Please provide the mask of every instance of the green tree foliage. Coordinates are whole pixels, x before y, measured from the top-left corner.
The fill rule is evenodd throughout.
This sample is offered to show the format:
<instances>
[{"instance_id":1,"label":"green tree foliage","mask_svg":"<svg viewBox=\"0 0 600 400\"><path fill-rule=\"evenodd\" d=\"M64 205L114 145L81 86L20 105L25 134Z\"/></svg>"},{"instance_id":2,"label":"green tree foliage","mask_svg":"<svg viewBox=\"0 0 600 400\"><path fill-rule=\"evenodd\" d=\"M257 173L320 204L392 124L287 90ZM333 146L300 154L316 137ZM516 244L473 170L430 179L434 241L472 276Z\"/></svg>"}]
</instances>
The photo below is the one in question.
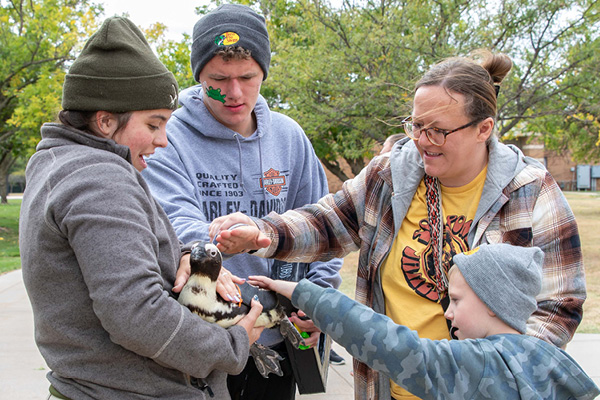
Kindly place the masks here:
<instances>
[{"instance_id":1,"label":"green tree foliage","mask_svg":"<svg viewBox=\"0 0 600 400\"><path fill-rule=\"evenodd\" d=\"M600 159L599 54L600 0L377 0L293 0L240 0L267 16L273 55L269 78L263 85L262 93L273 108L294 118L302 125L326 167L343 180L357 173L373 155L375 143L380 143L391 134L401 132L400 119L410 113L414 82L433 64L449 56L467 55L480 48L508 54L514 61L513 70L503 83L499 99L499 132L501 136L524 132L541 134L550 148L569 150L576 159L594 162ZM66 63L73 58L73 51L86 29L94 29L98 8L90 8L87 0L0 1L0 180L2 160L31 151L41 123L50 119L58 106L60 87ZM191 40L186 34L181 41L164 40L165 25L157 24L145 31L161 59L176 76L181 89L195 84L189 63ZM220 0L196 9L199 15L220 4Z\"/></svg>"},{"instance_id":2,"label":"green tree foliage","mask_svg":"<svg viewBox=\"0 0 600 400\"><path fill-rule=\"evenodd\" d=\"M485 46L491 46L510 55L516 63L500 98L499 118L501 135L511 135L517 132L528 132L541 135L546 145L552 149L570 151L574 159L581 162L594 162L600 160L600 149L598 145L599 89L598 83L600 42L598 36L600 25L600 6L597 1L555 2L538 1L533 3L519 2L506 5L508 13L514 15L510 25L501 20L497 23L489 16L486 20L498 30L505 26L504 33L496 39L481 42Z\"/></svg>"},{"instance_id":3,"label":"green tree foliage","mask_svg":"<svg viewBox=\"0 0 600 400\"><path fill-rule=\"evenodd\" d=\"M6 184L8 171L16 158L30 155L39 139L39 128L44 122L53 121L60 106L61 89L66 64L74 58L74 52L79 44L92 33L96 26L96 17L103 9L85 0L0 0L0 196L6 204Z\"/></svg>"},{"instance_id":4,"label":"green tree foliage","mask_svg":"<svg viewBox=\"0 0 600 400\"><path fill-rule=\"evenodd\" d=\"M547 144L556 149L567 148L574 152L575 157L598 160L598 70L600 63L598 48L599 6L597 1L513 0L485 1L438 0L434 1L345 1L335 9L330 3L317 0L261 0L258 6L268 15L274 55L271 78L265 84L264 94L270 97L271 105L298 120L311 138L318 155L331 171L344 180L348 176L340 169L339 160L344 159L356 175L373 153L373 144L399 131L397 121L410 112L413 84L433 64L447 57L470 54L480 48L508 54L514 61L514 69L503 84L499 100L499 136L518 131L529 131L543 134Z\"/></svg>"},{"instance_id":5,"label":"green tree foliage","mask_svg":"<svg viewBox=\"0 0 600 400\"><path fill-rule=\"evenodd\" d=\"M191 68L190 61L191 46L192 42L191 38L188 34L184 34L182 39L178 42L174 40L168 40L164 38L167 27L163 24L157 23L143 31L148 41L154 48L163 64L173 73L178 83L180 90L192 86L196 84Z\"/></svg>"},{"instance_id":6,"label":"green tree foliage","mask_svg":"<svg viewBox=\"0 0 600 400\"><path fill-rule=\"evenodd\" d=\"M514 62L514 68L503 83L499 98L498 128L500 136L522 133L542 134L547 146L559 150L570 150L576 159L591 162L600 159L598 128L600 124L598 72L600 63L599 16L600 6L598 0L433 0L337 0L243 0L238 2L252 6L267 17L273 55L269 79L263 84L262 93L273 108L297 120L310 138L319 157L329 170L344 180L361 170L374 153L374 144L383 142L387 136L402 131L398 121L410 113L414 83L433 64L447 57L468 55L481 48L508 54ZM181 42L161 47L162 60L177 74L189 66L189 36ZM216 0L213 5L197 11L201 14L221 3ZM341 167L348 164L350 171Z\"/></svg>"}]
</instances>

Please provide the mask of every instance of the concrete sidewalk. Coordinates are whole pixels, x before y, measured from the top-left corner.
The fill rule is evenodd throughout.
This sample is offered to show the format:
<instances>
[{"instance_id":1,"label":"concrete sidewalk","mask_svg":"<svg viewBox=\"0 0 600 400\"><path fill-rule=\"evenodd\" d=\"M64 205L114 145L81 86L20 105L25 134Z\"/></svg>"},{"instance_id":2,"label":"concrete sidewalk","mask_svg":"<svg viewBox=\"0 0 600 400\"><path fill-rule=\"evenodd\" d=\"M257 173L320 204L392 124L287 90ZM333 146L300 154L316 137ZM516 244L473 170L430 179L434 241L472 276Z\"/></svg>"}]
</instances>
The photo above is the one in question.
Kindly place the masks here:
<instances>
[{"instance_id":1,"label":"concrete sidewalk","mask_svg":"<svg viewBox=\"0 0 600 400\"><path fill-rule=\"evenodd\" d=\"M34 342L33 333L33 319L30 304L23 284L21 270L16 270L0 276L0 400L25 400L45 399L48 393L48 382L45 377L48 369ZM326 394L302 395L297 399L316 400L353 400L353 379L351 375L351 358L341 346L334 344L333 348L346 359L346 365L330 366ZM600 334L576 334L574 339L568 346L567 350L600 387Z\"/></svg>"}]
</instances>

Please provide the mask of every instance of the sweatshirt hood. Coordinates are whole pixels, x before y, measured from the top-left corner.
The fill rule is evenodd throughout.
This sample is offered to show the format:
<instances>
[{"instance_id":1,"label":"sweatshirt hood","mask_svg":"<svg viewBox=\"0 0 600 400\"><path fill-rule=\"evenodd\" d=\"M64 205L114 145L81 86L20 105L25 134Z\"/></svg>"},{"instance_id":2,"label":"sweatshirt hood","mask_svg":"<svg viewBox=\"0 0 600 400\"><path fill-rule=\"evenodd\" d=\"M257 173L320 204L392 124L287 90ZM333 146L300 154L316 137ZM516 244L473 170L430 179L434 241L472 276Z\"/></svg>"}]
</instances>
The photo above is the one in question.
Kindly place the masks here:
<instances>
[{"instance_id":1,"label":"sweatshirt hood","mask_svg":"<svg viewBox=\"0 0 600 400\"><path fill-rule=\"evenodd\" d=\"M90 147L115 153L126 160L131 164L131 156L129 147L117 143L111 139L107 139L92 135L68 126L56 123L45 123L41 129L41 133L42 139L36 147L36 151L45 150L62 146L67 146L75 144L85 145Z\"/></svg>"},{"instance_id":2,"label":"sweatshirt hood","mask_svg":"<svg viewBox=\"0 0 600 400\"><path fill-rule=\"evenodd\" d=\"M266 100L259 94L254 110L256 116L257 128L255 132L249 137L245 138L236 132L226 127L220 122L216 120L206 107L203 101L203 91L201 85L196 85L181 91L179 101L182 107L177 110L173 113L172 118L177 118L193 128L203 136L225 140L236 140L236 137L243 141L252 141L264 136L270 132L271 122L271 115Z\"/></svg>"}]
</instances>

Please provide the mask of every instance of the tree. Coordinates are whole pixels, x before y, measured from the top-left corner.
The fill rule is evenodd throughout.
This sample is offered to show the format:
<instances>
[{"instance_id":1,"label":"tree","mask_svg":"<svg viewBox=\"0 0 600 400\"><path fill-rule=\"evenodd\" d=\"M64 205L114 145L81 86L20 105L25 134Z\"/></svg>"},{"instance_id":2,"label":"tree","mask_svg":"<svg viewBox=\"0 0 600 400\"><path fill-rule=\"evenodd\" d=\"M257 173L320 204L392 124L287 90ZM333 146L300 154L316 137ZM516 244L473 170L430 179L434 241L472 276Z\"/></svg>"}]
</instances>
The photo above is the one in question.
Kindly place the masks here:
<instances>
[{"instance_id":1,"label":"tree","mask_svg":"<svg viewBox=\"0 0 600 400\"><path fill-rule=\"evenodd\" d=\"M160 60L174 75L178 83L180 90L197 84L194 79L190 63L191 45L192 43L190 35L184 33L181 41L168 40L164 38L166 28L165 24L157 23L144 30L144 33L148 41L153 47L157 53Z\"/></svg>"},{"instance_id":2,"label":"tree","mask_svg":"<svg viewBox=\"0 0 600 400\"><path fill-rule=\"evenodd\" d=\"M593 102L584 99L598 99L597 71L600 59L598 48L599 8L597 1L514 0L486 1L438 0L430 2L389 0L353 2L347 0L337 9L321 0L262 0L257 4L268 15L274 55L271 78L265 82L264 94L269 92L271 105L299 121L311 139L319 157L330 170L344 180L349 177L340 169L340 160L345 160L356 175L373 153L373 144L398 131L398 120L410 112L413 85L420 75L434 63L448 56L466 55L481 47L508 54L516 64L503 86L499 99L499 132L502 136L515 129L536 131L544 134L549 145L557 147L563 132L574 132L582 149L598 149L597 127L586 125L591 131L588 140L581 138L582 115L599 117Z\"/></svg>"},{"instance_id":3,"label":"tree","mask_svg":"<svg viewBox=\"0 0 600 400\"><path fill-rule=\"evenodd\" d=\"M431 65L449 56L467 55L480 48L506 53L514 62L513 69L502 85L499 98L498 128L500 136L526 131L542 134L547 146L558 150L568 149L575 157L589 162L600 159L600 106L599 66L600 62L600 9L599 0L433 0L343 0L335 5L325 0L240 0L239 3L250 5L266 16L273 54L269 79L264 82L261 92L272 108L297 120L309 136L319 158L329 170L343 180L355 175L374 154L374 144L383 142L387 136L403 131L398 122L411 112L414 83ZM161 58L178 77L182 88L194 84L189 67L190 37L185 37L181 42L163 42L158 47ZM197 9L199 14L205 13L212 5ZM343 168L343 164L349 165L350 172Z\"/></svg>"},{"instance_id":4,"label":"tree","mask_svg":"<svg viewBox=\"0 0 600 400\"><path fill-rule=\"evenodd\" d=\"M57 112L60 108L61 89L65 69L68 62L74 59L74 53L84 38L89 37L96 27L96 18L103 9L99 6L95 5L86 0L0 0L0 195L2 203L6 203L6 186L9 169L16 159L31 153L39 138L39 129L42 123L54 120Z\"/></svg>"}]
</instances>

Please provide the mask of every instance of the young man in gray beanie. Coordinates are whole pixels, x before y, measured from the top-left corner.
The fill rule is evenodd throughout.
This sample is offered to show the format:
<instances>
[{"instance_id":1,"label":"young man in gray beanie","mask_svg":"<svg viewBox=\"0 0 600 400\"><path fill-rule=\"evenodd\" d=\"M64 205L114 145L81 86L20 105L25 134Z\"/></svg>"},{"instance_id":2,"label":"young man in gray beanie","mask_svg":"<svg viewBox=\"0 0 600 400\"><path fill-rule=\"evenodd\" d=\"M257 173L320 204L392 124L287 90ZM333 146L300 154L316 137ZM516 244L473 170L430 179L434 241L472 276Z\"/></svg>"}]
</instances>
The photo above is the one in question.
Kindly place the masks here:
<instances>
[{"instance_id":1,"label":"young man in gray beanie","mask_svg":"<svg viewBox=\"0 0 600 400\"><path fill-rule=\"evenodd\" d=\"M274 290L291 299L293 304L306 312L320 329L346 348L353 356L380 372L421 399L591 399L596 398L600 391L593 381L565 351L551 344L526 334L526 321L536 308L536 295L541 291L543 252L537 247L526 248L503 244L485 244L472 250L453 256L454 265L449 272L449 290L450 304L445 315L451 322L459 340L438 340L422 339L413 331L332 289L323 289L303 279L300 283L275 281L265 277L250 276L249 283Z\"/></svg>"},{"instance_id":2,"label":"young man in gray beanie","mask_svg":"<svg viewBox=\"0 0 600 400\"><path fill-rule=\"evenodd\" d=\"M250 216L261 217L272 211L281 212L315 202L328 192L326 176L310 142L299 125L290 118L270 110L266 101L260 94L261 83L268 77L271 55L270 43L265 19L247 6L225 4L203 16L194 26L191 62L194 78L201 84L184 90L180 95L181 108L174 112L167 126L169 145L159 150L148 160L148 167L143 174L155 197L165 210L181 241L185 243L195 240L209 241L208 228L213 219L237 211L243 212ZM237 295L233 282L240 283L233 275L245 278L251 274L279 276L293 268L312 282L324 287L338 287L341 281L339 273L342 263L340 259L309 264L288 264L241 254L226 260L223 266L233 273L220 278L218 289L223 298L235 299ZM283 339L276 328L263 331L259 343L272 348L285 358L282 362L283 376L270 375L265 379L258 372L253 360L249 359L243 374L227 378L231 395L233 399L290 399L295 397L295 382ZM312 333L306 343L315 346L320 333L312 322L293 316L292 321L304 331ZM184 286L181 280L176 290Z\"/></svg>"}]
</instances>

